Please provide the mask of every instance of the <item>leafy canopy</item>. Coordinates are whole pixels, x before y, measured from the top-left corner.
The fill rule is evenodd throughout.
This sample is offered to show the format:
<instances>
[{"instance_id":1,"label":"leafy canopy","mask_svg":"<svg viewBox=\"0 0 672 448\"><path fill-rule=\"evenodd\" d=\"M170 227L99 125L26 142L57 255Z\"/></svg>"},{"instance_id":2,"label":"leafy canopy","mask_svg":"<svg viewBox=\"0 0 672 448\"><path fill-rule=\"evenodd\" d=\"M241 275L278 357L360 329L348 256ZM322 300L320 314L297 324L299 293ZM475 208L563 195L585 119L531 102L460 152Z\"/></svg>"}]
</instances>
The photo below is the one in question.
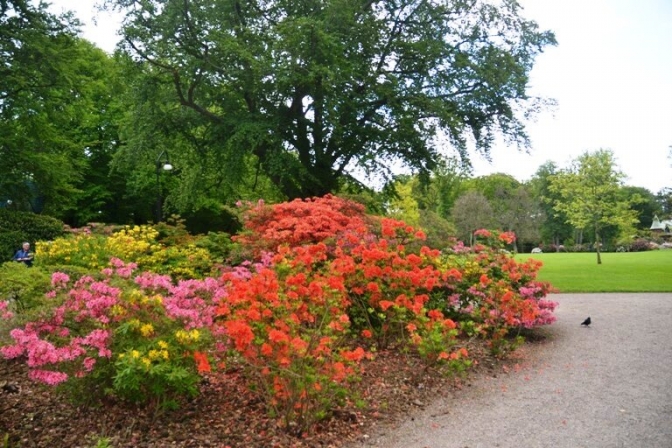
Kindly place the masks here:
<instances>
[{"instance_id":1,"label":"leafy canopy","mask_svg":"<svg viewBox=\"0 0 672 448\"><path fill-rule=\"evenodd\" d=\"M487 154L497 132L523 146L528 142L519 113L534 111L541 103L527 95L528 75L537 54L556 41L552 33L539 30L537 24L521 17L518 2L507 0L494 4L485 0L397 1L343 0L269 1L261 0L105 0L106 7L126 11L123 23L124 47L128 53L162 76L161 82L172 87L172 101L200 118L199 128L208 132L207 147L222 155L217 160L240 165L252 154L259 170L289 198L319 196L337 190L342 180L354 180L354 174L377 174L389 179L391 165L396 162L425 173L434 166L446 137L465 158L470 134L481 152Z\"/></svg>"},{"instance_id":2,"label":"leafy canopy","mask_svg":"<svg viewBox=\"0 0 672 448\"><path fill-rule=\"evenodd\" d=\"M592 229L594 233L598 264L601 264L600 249L601 233L607 225L616 225L623 232L632 231L637 221L637 213L630 206L641 201L640 197L636 195L624 197L620 193L625 175L617 169L614 155L611 150L601 149L593 152L586 152L573 161L569 168L550 177L549 191L559 195L554 204L554 209L565 214L568 222L578 229Z\"/></svg>"}]
</instances>

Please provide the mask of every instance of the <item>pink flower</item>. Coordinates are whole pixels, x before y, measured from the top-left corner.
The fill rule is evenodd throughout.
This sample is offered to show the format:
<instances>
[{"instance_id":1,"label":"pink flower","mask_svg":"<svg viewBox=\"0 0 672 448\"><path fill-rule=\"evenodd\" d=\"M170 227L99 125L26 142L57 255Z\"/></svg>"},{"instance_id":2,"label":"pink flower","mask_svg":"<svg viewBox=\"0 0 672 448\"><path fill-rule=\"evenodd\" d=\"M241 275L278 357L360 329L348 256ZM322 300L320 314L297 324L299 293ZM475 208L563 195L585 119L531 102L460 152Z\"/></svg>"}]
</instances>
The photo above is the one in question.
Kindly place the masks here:
<instances>
[{"instance_id":1,"label":"pink flower","mask_svg":"<svg viewBox=\"0 0 672 448\"><path fill-rule=\"evenodd\" d=\"M51 281L51 285L54 287L65 287L67 283L68 283L70 279L68 275L64 273L60 272L55 272L52 274Z\"/></svg>"},{"instance_id":2,"label":"pink flower","mask_svg":"<svg viewBox=\"0 0 672 448\"><path fill-rule=\"evenodd\" d=\"M25 353L25 348L19 344L15 344L17 345L5 346L0 348L0 354L6 359L13 359L17 358L21 356Z\"/></svg>"},{"instance_id":3,"label":"pink flower","mask_svg":"<svg viewBox=\"0 0 672 448\"><path fill-rule=\"evenodd\" d=\"M8 301L0 301L0 318L5 319L11 319L14 315L12 312L7 309L9 304Z\"/></svg>"},{"instance_id":4,"label":"pink flower","mask_svg":"<svg viewBox=\"0 0 672 448\"><path fill-rule=\"evenodd\" d=\"M68 377L67 373L42 370L31 370L29 373L29 378L35 381L43 383L54 386L66 381L67 381Z\"/></svg>"},{"instance_id":5,"label":"pink flower","mask_svg":"<svg viewBox=\"0 0 672 448\"><path fill-rule=\"evenodd\" d=\"M87 357L83 362L84 369L88 372L92 371L96 361L94 358L88 357Z\"/></svg>"}]
</instances>

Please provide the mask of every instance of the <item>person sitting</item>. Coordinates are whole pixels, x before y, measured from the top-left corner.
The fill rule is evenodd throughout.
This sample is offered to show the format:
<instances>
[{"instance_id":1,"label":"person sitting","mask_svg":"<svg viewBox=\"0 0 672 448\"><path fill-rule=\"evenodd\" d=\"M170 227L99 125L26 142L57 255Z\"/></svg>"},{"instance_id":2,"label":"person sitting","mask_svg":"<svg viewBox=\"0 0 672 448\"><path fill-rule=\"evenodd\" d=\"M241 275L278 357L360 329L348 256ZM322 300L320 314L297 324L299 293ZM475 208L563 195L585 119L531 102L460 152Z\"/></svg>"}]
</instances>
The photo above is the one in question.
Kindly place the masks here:
<instances>
[{"instance_id":1,"label":"person sitting","mask_svg":"<svg viewBox=\"0 0 672 448\"><path fill-rule=\"evenodd\" d=\"M34 258L33 253L30 252L30 245L28 242L24 242L21 249L17 250L13 257L13 261L22 262L28 266L28 267L32 267L33 259Z\"/></svg>"}]
</instances>

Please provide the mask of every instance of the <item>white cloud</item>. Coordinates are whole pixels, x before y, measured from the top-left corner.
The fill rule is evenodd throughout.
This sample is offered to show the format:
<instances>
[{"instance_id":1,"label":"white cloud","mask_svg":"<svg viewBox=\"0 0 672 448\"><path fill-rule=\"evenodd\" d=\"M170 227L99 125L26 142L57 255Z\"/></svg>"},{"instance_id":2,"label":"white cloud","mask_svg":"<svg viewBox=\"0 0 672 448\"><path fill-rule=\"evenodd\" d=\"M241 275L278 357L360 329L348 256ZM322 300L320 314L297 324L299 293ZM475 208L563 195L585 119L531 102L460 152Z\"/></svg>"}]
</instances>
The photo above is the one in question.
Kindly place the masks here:
<instances>
[{"instance_id":1,"label":"white cloud","mask_svg":"<svg viewBox=\"0 0 672 448\"><path fill-rule=\"evenodd\" d=\"M498 172L510 173L521 180L529 179L543 162L551 160L562 166L586 150L609 148L615 152L621 169L629 176L628 184L644 187L656 192L665 187L672 187L672 160L668 159L669 148L672 144L672 52L669 47L672 42L672 3L665 0L649 0L642 2L623 0L524 0L525 16L537 21L542 29L552 29L560 45L549 49L540 57L531 75L531 87L534 94L554 98L559 102L554 115L548 111L528 127L533 143L532 155L518 154L515 149L500 146L492 152L493 164L474 158L477 175Z\"/></svg>"}]
</instances>

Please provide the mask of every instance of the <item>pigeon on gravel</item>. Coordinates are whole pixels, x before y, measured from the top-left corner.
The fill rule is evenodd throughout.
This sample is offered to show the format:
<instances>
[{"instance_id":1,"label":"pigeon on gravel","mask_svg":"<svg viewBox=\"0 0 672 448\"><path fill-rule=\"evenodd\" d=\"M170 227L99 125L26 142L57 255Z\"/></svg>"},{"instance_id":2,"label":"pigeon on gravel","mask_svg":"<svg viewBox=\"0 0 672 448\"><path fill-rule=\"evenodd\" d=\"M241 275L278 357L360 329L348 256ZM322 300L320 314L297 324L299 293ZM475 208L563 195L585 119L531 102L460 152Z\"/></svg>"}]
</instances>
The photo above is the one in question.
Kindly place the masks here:
<instances>
[{"instance_id":1,"label":"pigeon on gravel","mask_svg":"<svg viewBox=\"0 0 672 448\"><path fill-rule=\"evenodd\" d=\"M591 323L591 318L589 317L585 319L581 324L582 326L586 326L587 328Z\"/></svg>"}]
</instances>

